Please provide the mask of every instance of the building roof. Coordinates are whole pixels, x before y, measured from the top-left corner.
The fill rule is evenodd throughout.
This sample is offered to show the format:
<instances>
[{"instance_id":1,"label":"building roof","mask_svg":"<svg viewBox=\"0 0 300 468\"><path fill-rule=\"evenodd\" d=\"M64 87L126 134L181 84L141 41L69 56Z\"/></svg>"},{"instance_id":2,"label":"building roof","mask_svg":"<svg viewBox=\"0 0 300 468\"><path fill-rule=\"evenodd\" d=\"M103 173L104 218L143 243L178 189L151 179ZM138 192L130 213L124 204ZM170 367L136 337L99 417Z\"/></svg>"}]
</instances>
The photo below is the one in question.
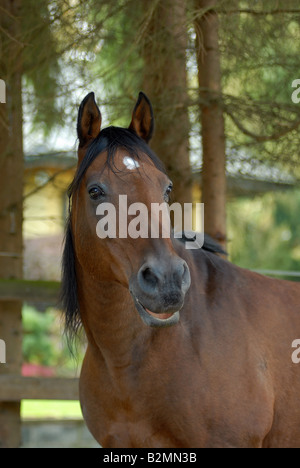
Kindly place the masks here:
<instances>
[{"instance_id":1,"label":"building roof","mask_svg":"<svg viewBox=\"0 0 300 468\"><path fill-rule=\"evenodd\" d=\"M269 192L278 191L284 191L293 189L297 186L295 182L286 182L271 180L254 177L239 174L229 173L227 175L227 186L228 196L233 197L258 195ZM25 171L46 170L61 171L75 169L77 165L77 155L75 151L70 151L66 152L58 152L35 155L25 155ZM200 171L194 171L194 179L195 183L199 182L200 189L201 187L202 175Z\"/></svg>"}]
</instances>

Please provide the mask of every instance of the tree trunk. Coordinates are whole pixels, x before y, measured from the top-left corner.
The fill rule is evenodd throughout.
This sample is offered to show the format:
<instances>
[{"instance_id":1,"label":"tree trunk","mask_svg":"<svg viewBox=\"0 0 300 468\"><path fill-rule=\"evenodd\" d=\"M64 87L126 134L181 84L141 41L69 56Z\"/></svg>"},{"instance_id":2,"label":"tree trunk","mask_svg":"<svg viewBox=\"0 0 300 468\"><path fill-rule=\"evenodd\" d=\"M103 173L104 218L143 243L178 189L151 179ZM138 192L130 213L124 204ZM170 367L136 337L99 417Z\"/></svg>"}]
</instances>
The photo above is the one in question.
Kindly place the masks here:
<instances>
[{"instance_id":1,"label":"tree trunk","mask_svg":"<svg viewBox=\"0 0 300 468\"><path fill-rule=\"evenodd\" d=\"M0 277L4 279L22 278L22 212L23 178L22 118L22 107L21 84L22 73L21 66L20 17L21 0L2 0L2 9L0 17L1 32L0 53L0 78L6 82L6 104L0 104ZM17 301L0 302L0 338L6 342L6 364L0 364L0 374L20 374L22 361L22 323L21 319L22 303ZM0 448L10 448L19 447L21 438L20 403L0 402Z\"/></svg>"},{"instance_id":2,"label":"tree trunk","mask_svg":"<svg viewBox=\"0 0 300 468\"><path fill-rule=\"evenodd\" d=\"M189 158L189 134L190 126L188 112L187 77L186 64L187 32L186 9L186 0L161 0L157 2L150 0L143 0L143 8L147 18L142 51L144 61L143 80L143 91L147 94L153 105L155 118L155 131L151 146L164 163L168 173L174 185L173 200L182 203L192 202L192 177Z\"/></svg>"},{"instance_id":3,"label":"tree trunk","mask_svg":"<svg viewBox=\"0 0 300 468\"><path fill-rule=\"evenodd\" d=\"M198 15L195 23L197 46L198 77L200 94L201 110L201 118L203 159L202 200L204 204L205 216L205 231L224 246L226 242L226 156L224 116L220 100L222 95L218 24L218 16L213 8L217 5L217 0L195 0L195 4Z\"/></svg>"}]
</instances>

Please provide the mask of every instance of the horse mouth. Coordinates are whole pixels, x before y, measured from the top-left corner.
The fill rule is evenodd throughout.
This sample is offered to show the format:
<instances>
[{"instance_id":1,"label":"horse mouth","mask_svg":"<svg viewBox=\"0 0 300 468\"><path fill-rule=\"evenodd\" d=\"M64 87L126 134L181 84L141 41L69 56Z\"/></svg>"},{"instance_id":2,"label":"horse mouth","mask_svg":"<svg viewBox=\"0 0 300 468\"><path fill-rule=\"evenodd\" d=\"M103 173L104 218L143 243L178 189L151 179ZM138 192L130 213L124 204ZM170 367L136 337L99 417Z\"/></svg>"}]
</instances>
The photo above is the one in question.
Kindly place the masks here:
<instances>
[{"instance_id":1,"label":"horse mouth","mask_svg":"<svg viewBox=\"0 0 300 468\"><path fill-rule=\"evenodd\" d=\"M180 316L179 311L168 313L164 312L160 313L155 313L146 308L139 300L136 296L133 296L136 308L141 318L146 325L156 328L173 326L179 322Z\"/></svg>"}]
</instances>

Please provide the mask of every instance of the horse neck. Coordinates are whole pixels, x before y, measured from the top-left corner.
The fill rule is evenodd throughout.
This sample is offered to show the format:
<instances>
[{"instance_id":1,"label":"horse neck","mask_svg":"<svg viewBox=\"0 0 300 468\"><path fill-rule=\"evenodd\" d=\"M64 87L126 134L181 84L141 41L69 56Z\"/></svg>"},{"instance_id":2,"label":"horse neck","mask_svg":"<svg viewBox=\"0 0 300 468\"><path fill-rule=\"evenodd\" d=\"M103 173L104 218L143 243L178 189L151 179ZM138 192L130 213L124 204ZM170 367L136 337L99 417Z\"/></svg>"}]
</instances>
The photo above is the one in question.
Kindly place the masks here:
<instances>
[{"instance_id":1,"label":"horse neck","mask_svg":"<svg viewBox=\"0 0 300 468\"><path fill-rule=\"evenodd\" d=\"M116 282L97 282L86 274L81 272L78 284L78 297L82 321L88 340L89 345L96 354L100 352L108 365L112 366L121 367L129 365L132 359L132 352L143 342L150 331L143 323L137 313L132 299L128 289Z\"/></svg>"},{"instance_id":2,"label":"horse neck","mask_svg":"<svg viewBox=\"0 0 300 468\"><path fill-rule=\"evenodd\" d=\"M107 366L113 368L120 368L129 366L137 355L142 356L146 352L156 331L145 325L139 317L130 293L127 287L115 282L103 282L96 280L79 267L77 272L78 286L78 297L82 322L88 339L90 349L94 351L94 355L101 354L105 361ZM189 317L194 308L192 303L195 299L195 294L201 294L204 307L207 290L207 282L210 275L209 270L214 271L218 262L218 257L205 253L195 256L191 251L187 251L182 243L176 243L176 253L189 264L192 277L192 287L186 298L185 315L185 328L193 325Z\"/></svg>"}]
</instances>

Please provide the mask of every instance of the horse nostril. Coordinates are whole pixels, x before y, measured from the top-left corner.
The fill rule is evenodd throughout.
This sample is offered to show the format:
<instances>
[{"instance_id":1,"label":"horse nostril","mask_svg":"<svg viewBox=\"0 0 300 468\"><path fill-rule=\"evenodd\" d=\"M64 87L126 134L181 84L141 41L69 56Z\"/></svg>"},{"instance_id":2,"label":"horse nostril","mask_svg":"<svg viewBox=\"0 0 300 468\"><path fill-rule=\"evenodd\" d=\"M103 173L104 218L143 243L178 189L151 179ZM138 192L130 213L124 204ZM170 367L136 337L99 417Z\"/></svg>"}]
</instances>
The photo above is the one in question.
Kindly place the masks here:
<instances>
[{"instance_id":1,"label":"horse nostril","mask_svg":"<svg viewBox=\"0 0 300 468\"><path fill-rule=\"evenodd\" d=\"M150 267L146 267L142 270L141 274L142 278L146 284L150 287L155 288L157 285L159 280L158 279L154 272L152 271Z\"/></svg>"},{"instance_id":2,"label":"horse nostril","mask_svg":"<svg viewBox=\"0 0 300 468\"><path fill-rule=\"evenodd\" d=\"M174 296L185 294L190 286L190 274L189 269L185 261L176 258L174 259L170 258L168 262L148 262L143 265L139 271L137 277L137 282L141 292L152 298L157 297L160 295Z\"/></svg>"}]
</instances>

